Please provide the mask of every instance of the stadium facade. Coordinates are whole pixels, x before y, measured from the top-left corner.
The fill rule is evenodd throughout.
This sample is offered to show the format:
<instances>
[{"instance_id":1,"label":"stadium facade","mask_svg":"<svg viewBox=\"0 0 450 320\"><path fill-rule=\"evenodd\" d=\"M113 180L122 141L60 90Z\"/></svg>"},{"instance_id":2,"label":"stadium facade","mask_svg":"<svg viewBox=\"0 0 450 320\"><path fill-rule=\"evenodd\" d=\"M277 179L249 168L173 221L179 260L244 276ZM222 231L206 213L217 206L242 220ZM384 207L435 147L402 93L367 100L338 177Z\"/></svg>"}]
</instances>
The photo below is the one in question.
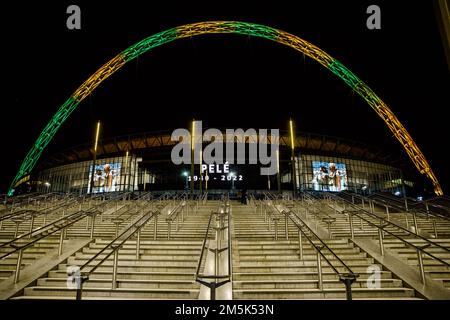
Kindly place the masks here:
<instances>
[{"instance_id":1,"label":"stadium facade","mask_svg":"<svg viewBox=\"0 0 450 320\"><path fill-rule=\"evenodd\" d=\"M40 192L60 192L80 194L91 193L91 185L94 192L172 190L181 190L189 188L190 180L194 180L195 189L216 190L248 189L253 190L293 190L291 152L288 134L282 132L280 138L279 163L279 175L261 176L259 171L260 165L238 164L231 163L227 172L219 168L214 172L200 174L200 165L195 165L194 175L191 176L189 165L174 165L171 160L171 151L177 141L171 141L171 134L168 132L145 133L111 138L101 141L97 153L94 170L93 149L88 143L49 155L43 159L31 182L34 189ZM349 190L360 193L369 193L377 191L384 191L396 194L403 194L405 183L399 160L378 148L354 141L310 133L297 133L295 139L295 184L297 190L332 191ZM245 144L256 143L257 138L247 136ZM411 181L405 184L412 185Z\"/></svg>"}]
</instances>

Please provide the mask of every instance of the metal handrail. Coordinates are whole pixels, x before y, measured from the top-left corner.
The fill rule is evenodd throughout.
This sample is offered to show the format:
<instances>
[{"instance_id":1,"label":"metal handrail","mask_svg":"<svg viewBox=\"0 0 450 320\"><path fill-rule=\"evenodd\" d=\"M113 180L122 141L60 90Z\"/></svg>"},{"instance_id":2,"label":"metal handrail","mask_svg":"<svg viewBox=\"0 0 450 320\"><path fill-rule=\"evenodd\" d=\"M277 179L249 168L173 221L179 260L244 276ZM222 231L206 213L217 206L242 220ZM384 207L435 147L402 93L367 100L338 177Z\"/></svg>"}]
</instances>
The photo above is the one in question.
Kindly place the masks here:
<instances>
[{"instance_id":1,"label":"metal handrail","mask_svg":"<svg viewBox=\"0 0 450 320\"><path fill-rule=\"evenodd\" d=\"M80 267L80 271L86 267L106 250L114 244L118 240L127 232L137 225L142 220L150 215L150 218L139 226L138 226L136 230L129 235L104 258L96 265L84 274L88 275L94 272L103 262L107 260L112 253L116 250L135 233L139 230L154 216L155 212L153 211L149 211L140 217L138 220L128 227L126 229L110 242L96 254L92 257Z\"/></svg>"},{"instance_id":2,"label":"metal handrail","mask_svg":"<svg viewBox=\"0 0 450 320\"><path fill-rule=\"evenodd\" d=\"M214 210L213 212L212 210L209 216L208 225L206 228L205 234L203 238L202 249L202 250L200 253L200 257L197 264L197 269L195 273L195 277L197 278L199 277L200 269L202 262L203 258L203 254L206 248L206 241L208 240L209 230L211 227L211 220L214 214ZM219 207L220 208L223 204L220 204Z\"/></svg>"},{"instance_id":3,"label":"metal handrail","mask_svg":"<svg viewBox=\"0 0 450 320\"><path fill-rule=\"evenodd\" d=\"M56 210L66 207L71 206L71 205L76 203L77 201L76 199L70 198L64 203L62 204L56 204L53 206L48 208L30 209L22 209L19 211L11 212L6 214L2 216L0 216L0 221L2 221L20 216L26 214L26 213L31 211L41 213L52 213Z\"/></svg>"},{"instance_id":4,"label":"metal handrail","mask_svg":"<svg viewBox=\"0 0 450 320\"><path fill-rule=\"evenodd\" d=\"M378 193L373 195L380 198L387 199L385 200L375 199L370 197L366 197L362 195L349 193L349 192L344 191L341 193L353 196L359 199L362 199L369 202L370 201L381 206L387 206L390 208L400 211L412 214L414 212L422 215L426 217L431 216L441 219L450 221L450 217L447 217L434 212L429 212L421 210L416 208L412 209L408 208L408 209L400 205L388 201L393 199L386 196ZM420 204L415 202L414 204L408 203L408 206L411 205L415 206ZM400 203L400 199L399 200Z\"/></svg>"},{"instance_id":5,"label":"metal handrail","mask_svg":"<svg viewBox=\"0 0 450 320\"><path fill-rule=\"evenodd\" d=\"M9 245L14 246L15 250L5 253L4 255L0 256L0 260L16 252L27 248L33 245L37 242L61 230L70 226L95 212L86 212L80 211L73 214L62 218L64 223L68 221L67 224L58 225L57 222L61 222L61 219L41 228L48 227L57 227L53 230L45 230L37 235L36 234L37 238L32 240L33 241L28 242L23 246L19 246L11 245L15 242L27 236L36 232L37 230L28 233L20 236L10 241L1 244L0 247L5 247L3 246ZM47 232L46 235L42 233Z\"/></svg>"},{"instance_id":6,"label":"metal handrail","mask_svg":"<svg viewBox=\"0 0 450 320\"><path fill-rule=\"evenodd\" d=\"M275 206L274 206L277 211L281 214L289 214L288 216L290 219L294 224L302 233L309 241L313 247L315 247L316 251L318 251L327 262L334 271L338 274L340 274L338 271L332 264L323 254L320 250L317 249L317 245L310 239L302 229L302 227L306 227L308 231L312 233L317 240L344 266L349 272L349 273L353 273L353 272L350 267L347 266L335 253L308 225L304 223L300 217L293 211L289 209L285 208L285 210L281 210L281 211ZM295 215L295 216L299 221L302 225L302 226L299 226L297 222L291 217L291 213Z\"/></svg>"},{"instance_id":7,"label":"metal handrail","mask_svg":"<svg viewBox=\"0 0 450 320\"><path fill-rule=\"evenodd\" d=\"M213 216L213 212L211 212L210 215L204 237L202 243L202 247L200 255L195 274L196 278L199 276L201 265L203 259L204 251L206 247L206 242L208 238L210 229L211 221Z\"/></svg>"},{"instance_id":8,"label":"metal handrail","mask_svg":"<svg viewBox=\"0 0 450 320\"><path fill-rule=\"evenodd\" d=\"M67 220L75 216L76 216L86 212L84 211L78 211L76 212L71 214L60 218L43 226L37 228L29 232L16 237L13 239L7 242L0 244L0 248L4 247L13 243L21 239L34 234L40 231L45 232L45 230L54 226L58 224L59 222ZM2 258L1 256L0 259Z\"/></svg>"},{"instance_id":9,"label":"metal handrail","mask_svg":"<svg viewBox=\"0 0 450 320\"><path fill-rule=\"evenodd\" d=\"M129 213L132 209L132 204L128 204L124 212L120 213L119 215L114 217L114 219L121 219L122 217L123 216ZM161 197L162 200L163 195L162 195L156 199L146 200L149 201L147 205L150 205L159 201ZM134 201L139 201L140 201L146 197L149 193L145 193L141 195L136 199ZM136 202L136 206L139 204ZM118 209L117 211L121 210L122 209ZM130 217L132 214L133 213L130 213ZM142 208L142 207L143 206L139 207ZM115 213L117 213L116 211Z\"/></svg>"},{"instance_id":10,"label":"metal handrail","mask_svg":"<svg viewBox=\"0 0 450 320\"><path fill-rule=\"evenodd\" d=\"M346 289L347 299L352 300L351 285L360 274L355 273L313 230L293 211L291 209L287 209L285 205L283 210L279 210L277 206L273 206L279 213L287 216L297 228L300 232L308 241L317 253L324 259L334 272L345 285ZM322 251L324 247L349 273L344 273L340 272L334 265L325 255ZM306 228L309 232L316 240L320 242L321 246L317 245L308 235L302 228ZM298 221L293 219L292 215L294 215ZM321 270L320 269L319 274L321 280Z\"/></svg>"},{"instance_id":11,"label":"metal handrail","mask_svg":"<svg viewBox=\"0 0 450 320\"><path fill-rule=\"evenodd\" d=\"M79 268L80 273L81 277L79 280L80 281L77 288L76 299L80 300L82 296L83 283L89 280L89 276L99 267L114 253L115 255L114 270L116 270L117 266L117 260L116 256L118 251L123 245L127 241L135 234L141 230L157 213L153 211L148 211L142 215L139 219L128 227L109 243L80 267ZM87 272L81 273L82 270L87 267L95 260L104 252L112 246L112 250L101 260ZM119 244L115 245L118 240L128 232L130 232ZM116 271L113 272L113 288L115 290L116 280L114 275ZM139 241L138 239L137 250L137 256L139 253ZM132 232L129 231L135 228ZM139 240L139 233L138 238Z\"/></svg>"},{"instance_id":12,"label":"metal handrail","mask_svg":"<svg viewBox=\"0 0 450 320\"><path fill-rule=\"evenodd\" d=\"M429 246L431 245L439 248L447 252L450 252L450 249L443 246L420 235L412 232L407 229L400 226L385 219L360 208L344 199L340 198L342 200L346 201L350 205L357 208L357 210L352 212L346 211L350 214L354 215L361 219L365 221L370 225L375 227L382 232L385 232L393 236L398 239L404 243L425 254L450 268L450 264L441 259L426 251L422 248L415 245L398 235L386 229L387 225L393 226L417 238L426 242ZM380 226L365 218L360 216L358 212L371 216L377 219L382 223L387 223L383 226Z\"/></svg>"},{"instance_id":13,"label":"metal handrail","mask_svg":"<svg viewBox=\"0 0 450 320\"><path fill-rule=\"evenodd\" d=\"M211 300L215 300L215 289L227 283L232 281L232 253L231 228L231 207L229 203L229 193L224 198L224 202L219 205L219 209L217 212L211 211L207 226L203 240L202 244L202 248L198 262L195 275L195 280L200 283L210 288L211 292ZM200 274L201 265L203 261L204 251L207 247L206 246L206 242L208 238L211 226L212 217L216 214L221 212L220 208L224 208L224 211L227 215L228 232L227 247L225 248L220 248L216 247L214 254L216 255L215 263L219 262L218 261L218 255L220 251L228 250L228 270L227 274L221 274L208 275ZM201 279L214 279L211 283ZM222 278L222 281L218 282L216 281ZM218 237L222 237L221 236L219 231Z\"/></svg>"},{"instance_id":14,"label":"metal handrail","mask_svg":"<svg viewBox=\"0 0 450 320\"><path fill-rule=\"evenodd\" d=\"M76 216L77 215L81 215L84 217L83 218L88 216L92 214L92 213L99 212L98 207L99 207L103 204L99 204L92 207L87 210L80 210L76 212L60 218L40 227L37 228L27 233L21 235L7 242L0 244L0 248L11 244L19 240L28 236L32 236L34 234L38 236L41 234L35 234L37 233L41 231L43 231L41 233L45 232L47 228L48 229L52 227L57 225L58 223L63 222L72 218ZM44 238L50 234L48 234L44 237L38 239L41 240ZM4 257L0 257L0 258L0 259Z\"/></svg>"}]
</instances>

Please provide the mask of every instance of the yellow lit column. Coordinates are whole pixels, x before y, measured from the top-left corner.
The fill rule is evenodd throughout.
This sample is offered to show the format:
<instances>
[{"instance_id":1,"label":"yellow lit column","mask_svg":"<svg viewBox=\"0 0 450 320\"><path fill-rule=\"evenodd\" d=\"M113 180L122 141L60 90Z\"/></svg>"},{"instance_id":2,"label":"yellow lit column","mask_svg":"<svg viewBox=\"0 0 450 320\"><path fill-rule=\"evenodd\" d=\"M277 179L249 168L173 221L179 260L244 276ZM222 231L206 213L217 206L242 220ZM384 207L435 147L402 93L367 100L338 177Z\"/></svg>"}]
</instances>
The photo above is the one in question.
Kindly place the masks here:
<instances>
[{"instance_id":1,"label":"yellow lit column","mask_svg":"<svg viewBox=\"0 0 450 320\"><path fill-rule=\"evenodd\" d=\"M194 190L194 162L195 142L195 120L194 118L192 122L191 137L191 163L190 182L190 192L191 198L193 198Z\"/></svg>"},{"instance_id":2,"label":"yellow lit column","mask_svg":"<svg viewBox=\"0 0 450 320\"><path fill-rule=\"evenodd\" d=\"M292 175L293 193L293 197L295 200L296 194L296 189L297 185L296 180L295 161L295 140L294 133L293 122L291 118L289 121L290 132L291 148L291 155L292 171Z\"/></svg>"},{"instance_id":3,"label":"yellow lit column","mask_svg":"<svg viewBox=\"0 0 450 320\"><path fill-rule=\"evenodd\" d=\"M128 155L129 157L129 152L127 149L125 158L124 175L124 184L123 189L127 191L129 191L129 185L130 177L129 172L130 174L129 167L129 160Z\"/></svg>"},{"instance_id":4,"label":"yellow lit column","mask_svg":"<svg viewBox=\"0 0 450 320\"><path fill-rule=\"evenodd\" d=\"M278 193L281 193L281 184L280 169L279 154L279 150L276 151L277 167L277 179Z\"/></svg>"},{"instance_id":5,"label":"yellow lit column","mask_svg":"<svg viewBox=\"0 0 450 320\"><path fill-rule=\"evenodd\" d=\"M202 176L203 178L202 171L202 149L200 149L200 153L199 174L199 186L200 196L202 193L202 183L203 185Z\"/></svg>"},{"instance_id":6,"label":"yellow lit column","mask_svg":"<svg viewBox=\"0 0 450 320\"><path fill-rule=\"evenodd\" d=\"M91 175L90 184L90 193L93 194L94 181L94 177L96 161L98 144L99 139L100 129L101 124L99 120L97 123L96 130L94 145L93 152L93 163Z\"/></svg>"}]
</instances>

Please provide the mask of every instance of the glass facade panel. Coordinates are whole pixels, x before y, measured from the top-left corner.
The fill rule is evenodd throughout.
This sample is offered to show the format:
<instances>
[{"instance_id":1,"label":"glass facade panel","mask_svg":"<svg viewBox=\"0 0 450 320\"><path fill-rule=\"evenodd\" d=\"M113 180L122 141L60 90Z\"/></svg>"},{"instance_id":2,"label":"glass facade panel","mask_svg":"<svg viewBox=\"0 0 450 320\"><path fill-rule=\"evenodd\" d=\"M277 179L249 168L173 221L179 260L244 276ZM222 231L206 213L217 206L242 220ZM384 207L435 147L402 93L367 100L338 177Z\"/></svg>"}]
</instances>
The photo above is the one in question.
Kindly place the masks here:
<instances>
[{"instance_id":1,"label":"glass facade panel","mask_svg":"<svg viewBox=\"0 0 450 320\"><path fill-rule=\"evenodd\" d=\"M390 192L401 191L402 185L402 174L400 170L394 167L382 164L366 161L334 157L305 154L296 157L297 185L300 190L335 191L349 190L358 192L363 191L370 193L374 191L388 191Z\"/></svg>"},{"instance_id":2,"label":"glass facade panel","mask_svg":"<svg viewBox=\"0 0 450 320\"><path fill-rule=\"evenodd\" d=\"M142 160L134 156L125 156L123 157L114 157L96 160L94 170L93 161L85 161L61 166L44 170L39 173L37 191L40 192L52 192L77 193L82 194L91 193L91 185L93 193L121 191L133 191L138 189L138 162Z\"/></svg>"}]
</instances>

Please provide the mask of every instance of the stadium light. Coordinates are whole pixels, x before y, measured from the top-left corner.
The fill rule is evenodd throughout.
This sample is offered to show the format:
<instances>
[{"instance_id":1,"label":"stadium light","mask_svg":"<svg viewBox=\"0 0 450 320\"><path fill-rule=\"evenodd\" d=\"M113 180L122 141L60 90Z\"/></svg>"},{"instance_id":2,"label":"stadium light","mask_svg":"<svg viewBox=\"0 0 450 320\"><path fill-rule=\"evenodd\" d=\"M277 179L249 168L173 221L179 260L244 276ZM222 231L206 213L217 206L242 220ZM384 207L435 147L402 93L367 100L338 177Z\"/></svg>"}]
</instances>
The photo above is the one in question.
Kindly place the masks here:
<instances>
[{"instance_id":1,"label":"stadium light","mask_svg":"<svg viewBox=\"0 0 450 320\"><path fill-rule=\"evenodd\" d=\"M94 149L95 154L97 151L99 137L100 129L100 121L97 122L96 133L95 140Z\"/></svg>"},{"instance_id":2,"label":"stadium light","mask_svg":"<svg viewBox=\"0 0 450 320\"><path fill-rule=\"evenodd\" d=\"M194 174L194 163L195 155L194 157L195 147L195 119L192 120L191 140L191 172L190 191L191 197L193 197L194 189L194 178L193 180Z\"/></svg>"},{"instance_id":3,"label":"stadium light","mask_svg":"<svg viewBox=\"0 0 450 320\"><path fill-rule=\"evenodd\" d=\"M94 176L96 161L98 144L100 131L101 122L99 120L97 123L96 130L94 146L93 159L92 166L92 170L90 182L90 191L91 195L93 194L94 180Z\"/></svg>"},{"instance_id":4,"label":"stadium light","mask_svg":"<svg viewBox=\"0 0 450 320\"><path fill-rule=\"evenodd\" d=\"M291 145L291 149L294 150L294 137L293 126L293 122L291 118L289 121L290 131Z\"/></svg>"},{"instance_id":5,"label":"stadium light","mask_svg":"<svg viewBox=\"0 0 450 320\"><path fill-rule=\"evenodd\" d=\"M296 180L295 158L295 145L294 134L293 121L291 118L289 121L290 134L291 146L291 158L292 174L291 172L293 191L293 197L295 200L296 194L296 189L297 185Z\"/></svg>"}]
</instances>

